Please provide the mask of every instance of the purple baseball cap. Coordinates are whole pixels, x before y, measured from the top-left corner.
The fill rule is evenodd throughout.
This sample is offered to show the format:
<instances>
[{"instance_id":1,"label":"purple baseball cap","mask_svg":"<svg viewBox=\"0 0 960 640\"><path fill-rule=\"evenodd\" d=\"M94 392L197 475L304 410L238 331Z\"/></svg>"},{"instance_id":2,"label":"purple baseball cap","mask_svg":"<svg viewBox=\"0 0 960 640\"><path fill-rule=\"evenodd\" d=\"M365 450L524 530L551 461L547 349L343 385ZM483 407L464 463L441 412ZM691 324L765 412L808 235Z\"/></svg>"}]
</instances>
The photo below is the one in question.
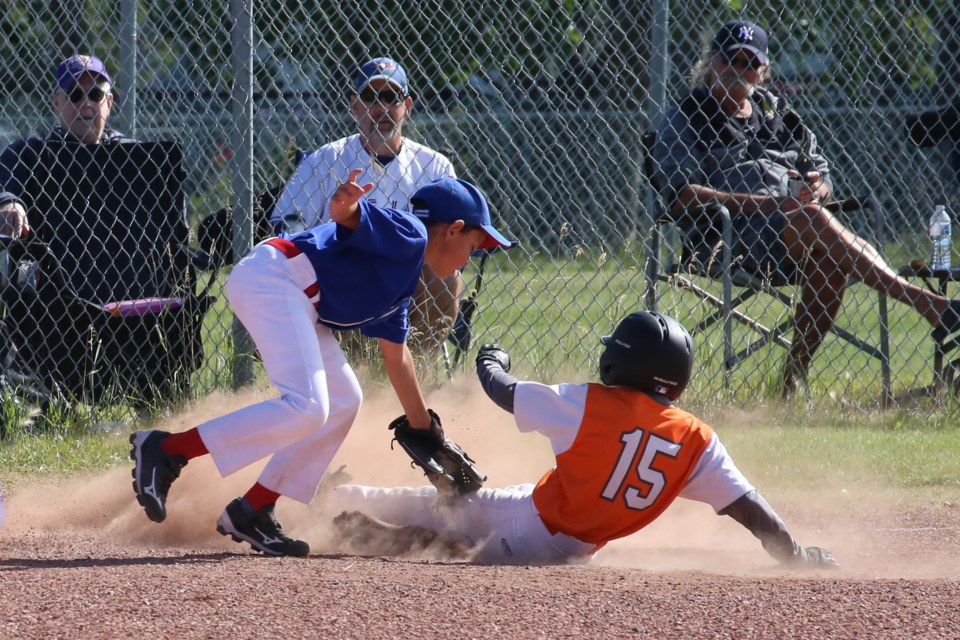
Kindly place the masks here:
<instances>
[{"instance_id":1,"label":"purple baseball cap","mask_svg":"<svg viewBox=\"0 0 960 640\"><path fill-rule=\"evenodd\" d=\"M65 59L57 66L55 75L57 86L63 90L68 90L76 84L81 76L88 73L96 75L111 84L112 80L103 62L98 57L87 55L74 55Z\"/></svg>"},{"instance_id":2,"label":"purple baseball cap","mask_svg":"<svg viewBox=\"0 0 960 640\"><path fill-rule=\"evenodd\" d=\"M766 64L768 60L768 35L762 28L751 22L745 21L733 21L724 24L714 38L711 51L729 54L740 49L746 50L754 54L762 64Z\"/></svg>"},{"instance_id":3,"label":"purple baseball cap","mask_svg":"<svg viewBox=\"0 0 960 640\"><path fill-rule=\"evenodd\" d=\"M381 57L370 60L361 66L355 80L355 89L358 93L373 80L380 79L386 80L397 87L405 94L409 94L409 87L406 72L400 64L389 58Z\"/></svg>"},{"instance_id":4,"label":"purple baseball cap","mask_svg":"<svg viewBox=\"0 0 960 640\"><path fill-rule=\"evenodd\" d=\"M433 222L451 223L462 219L467 226L479 226L487 233L488 239L477 249L482 250L498 248L511 248L517 244L508 240L492 226L488 205L481 191L472 184L461 179L446 177L434 181L418 189L410 199L413 209L413 214L426 223Z\"/></svg>"}]
</instances>

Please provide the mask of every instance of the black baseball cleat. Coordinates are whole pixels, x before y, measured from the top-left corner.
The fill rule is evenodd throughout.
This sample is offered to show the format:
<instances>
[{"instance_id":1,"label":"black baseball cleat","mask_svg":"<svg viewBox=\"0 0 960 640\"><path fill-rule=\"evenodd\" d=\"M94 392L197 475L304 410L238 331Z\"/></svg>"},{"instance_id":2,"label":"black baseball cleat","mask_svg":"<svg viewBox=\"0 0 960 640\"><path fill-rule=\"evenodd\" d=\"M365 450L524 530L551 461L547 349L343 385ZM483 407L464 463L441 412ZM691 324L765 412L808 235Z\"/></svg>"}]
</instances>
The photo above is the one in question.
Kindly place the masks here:
<instances>
[{"instance_id":1,"label":"black baseball cleat","mask_svg":"<svg viewBox=\"0 0 960 640\"><path fill-rule=\"evenodd\" d=\"M248 542L254 550L273 556L306 556L309 552L309 546L306 542L290 538L283 530L274 513L274 505L265 506L258 513L244 497L238 497L228 505L217 521L217 530L220 534L231 537L236 542Z\"/></svg>"},{"instance_id":2,"label":"black baseball cleat","mask_svg":"<svg viewBox=\"0 0 960 640\"><path fill-rule=\"evenodd\" d=\"M132 445L130 456L136 463L132 472L134 489L139 503L144 509L148 517L155 522L162 522L166 517L166 508L165 504L170 486L179 476L182 468L187 465L187 460L180 456L172 456L163 451L161 444L170 434L162 431L152 430L132 433L129 440Z\"/></svg>"}]
</instances>

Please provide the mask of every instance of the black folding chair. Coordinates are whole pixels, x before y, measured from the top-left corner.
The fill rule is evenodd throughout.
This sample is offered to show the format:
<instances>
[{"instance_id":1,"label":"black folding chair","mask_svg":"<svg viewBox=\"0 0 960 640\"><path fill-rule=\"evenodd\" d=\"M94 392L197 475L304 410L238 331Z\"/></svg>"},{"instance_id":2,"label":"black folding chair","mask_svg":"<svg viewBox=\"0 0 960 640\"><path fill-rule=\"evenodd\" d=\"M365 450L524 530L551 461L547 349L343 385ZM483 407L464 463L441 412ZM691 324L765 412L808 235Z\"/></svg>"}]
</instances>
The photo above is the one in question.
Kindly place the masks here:
<instances>
[{"instance_id":1,"label":"black folding chair","mask_svg":"<svg viewBox=\"0 0 960 640\"><path fill-rule=\"evenodd\" d=\"M69 398L93 403L106 400L154 403L180 397L190 390L190 377L204 359L200 334L203 316L212 301L207 288L200 293L189 258L181 151L175 142L109 144L105 145L72 145L48 142L41 151L44 160L36 177L41 190L30 206L37 222L28 241L9 244L7 256L19 271L33 269L29 278L8 279L0 290L2 331L9 344L5 355L13 358L16 371L34 376L46 389L57 389Z\"/></svg>"}]
</instances>

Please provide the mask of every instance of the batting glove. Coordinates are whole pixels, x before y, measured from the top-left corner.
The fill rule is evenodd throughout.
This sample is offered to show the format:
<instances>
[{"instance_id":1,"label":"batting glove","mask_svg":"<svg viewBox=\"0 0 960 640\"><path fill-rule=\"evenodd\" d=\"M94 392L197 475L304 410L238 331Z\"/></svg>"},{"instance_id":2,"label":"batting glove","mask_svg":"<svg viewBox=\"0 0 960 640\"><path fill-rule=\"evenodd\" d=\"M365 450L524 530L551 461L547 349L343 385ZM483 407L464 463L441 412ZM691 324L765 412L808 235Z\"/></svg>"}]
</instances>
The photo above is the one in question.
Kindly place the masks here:
<instances>
[{"instance_id":1,"label":"batting glove","mask_svg":"<svg viewBox=\"0 0 960 640\"><path fill-rule=\"evenodd\" d=\"M495 343L491 344L485 344L480 347L476 360L478 366L483 363L490 362L497 363L505 372L509 372L511 367L511 361L508 353Z\"/></svg>"}]
</instances>

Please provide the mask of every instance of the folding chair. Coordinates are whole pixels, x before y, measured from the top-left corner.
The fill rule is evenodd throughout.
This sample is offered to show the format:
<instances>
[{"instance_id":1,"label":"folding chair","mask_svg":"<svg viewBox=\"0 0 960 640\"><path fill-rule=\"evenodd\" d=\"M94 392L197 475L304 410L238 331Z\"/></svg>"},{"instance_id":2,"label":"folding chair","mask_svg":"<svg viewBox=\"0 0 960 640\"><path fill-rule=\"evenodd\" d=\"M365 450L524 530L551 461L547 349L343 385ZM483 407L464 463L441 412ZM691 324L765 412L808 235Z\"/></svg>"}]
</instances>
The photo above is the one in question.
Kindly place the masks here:
<instances>
[{"instance_id":1,"label":"folding chair","mask_svg":"<svg viewBox=\"0 0 960 640\"><path fill-rule=\"evenodd\" d=\"M734 263L731 248L733 241L732 221L729 210L722 206L685 212L679 219L672 215L663 201L652 152L657 134L651 131L643 135L644 170L649 186L648 200L653 222L647 241L645 305L655 311L659 301L658 281L692 293L711 308L693 326L690 334L695 336L720 322L722 326L724 385L728 389L732 371L741 363L762 348L771 344L790 349L786 336L793 324L793 315L776 326L770 327L740 310L746 302L759 294L768 295L792 310L793 298L780 289L792 283L780 275L749 271ZM878 311L880 322L879 343L876 347L836 324L831 329L832 333L880 363L884 406L892 401L887 304L886 294L878 293ZM862 209L872 211L878 236L882 231L878 203L871 197L836 202L827 207L832 211L848 212ZM736 322L759 336L737 352L734 347L733 330ZM721 282L721 295L717 296L698 284L698 277ZM882 247L882 235L877 240L877 246ZM676 245L682 246L677 260Z\"/></svg>"},{"instance_id":2,"label":"folding chair","mask_svg":"<svg viewBox=\"0 0 960 640\"><path fill-rule=\"evenodd\" d=\"M35 177L41 188L32 205L37 222L29 242L7 248L19 264L32 264L36 268L31 278L7 281L0 291L3 330L21 371L29 371L48 389L60 389L67 397L92 402L115 400L151 403L181 396L190 389L190 375L200 366L203 356L200 335L202 317L212 300L205 291L200 294L189 258L181 149L175 142L75 145L48 142L40 151L44 160Z\"/></svg>"}]
</instances>

